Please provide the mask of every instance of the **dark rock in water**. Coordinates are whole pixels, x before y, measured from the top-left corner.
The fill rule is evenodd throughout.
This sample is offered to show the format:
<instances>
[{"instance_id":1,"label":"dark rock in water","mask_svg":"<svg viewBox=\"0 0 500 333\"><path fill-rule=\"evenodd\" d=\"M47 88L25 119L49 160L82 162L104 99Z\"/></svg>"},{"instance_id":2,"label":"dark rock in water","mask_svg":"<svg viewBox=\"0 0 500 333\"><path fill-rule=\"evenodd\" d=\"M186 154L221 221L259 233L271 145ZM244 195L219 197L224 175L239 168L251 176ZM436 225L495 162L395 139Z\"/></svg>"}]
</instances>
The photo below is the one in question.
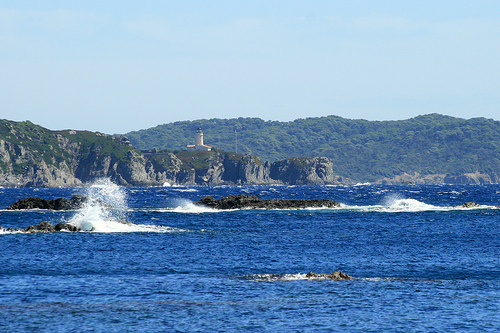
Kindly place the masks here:
<instances>
[{"instance_id":1,"label":"dark rock in water","mask_svg":"<svg viewBox=\"0 0 500 333\"><path fill-rule=\"evenodd\" d=\"M17 232L40 233L47 233L64 231L73 232L77 232L82 230L77 227L66 223L59 223L55 226L47 221L43 221L36 225L31 225L24 229L9 228L4 230L12 232Z\"/></svg>"},{"instance_id":2,"label":"dark rock in water","mask_svg":"<svg viewBox=\"0 0 500 333\"><path fill-rule=\"evenodd\" d=\"M457 207L464 208L475 208L480 207L480 204L473 202L467 202Z\"/></svg>"},{"instance_id":3,"label":"dark rock in water","mask_svg":"<svg viewBox=\"0 0 500 333\"><path fill-rule=\"evenodd\" d=\"M9 228L5 229L0 226L0 230L3 230L9 232L16 232L37 233L49 233L61 231L65 230L73 232L81 231L77 227L69 224L59 223L55 226L47 221L43 221L36 225L31 225L26 228Z\"/></svg>"},{"instance_id":4,"label":"dark rock in water","mask_svg":"<svg viewBox=\"0 0 500 333\"><path fill-rule=\"evenodd\" d=\"M76 232L80 230L77 227L70 224L64 223L58 223L55 227L55 231L63 231Z\"/></svg>"},{"instance_id":5,"label":"dark rock in water","mask_svg":"<svg viewBox=\"0 0 500 333\"><path fill-rule=\"evenodd\" d=\"M26 232L30 232L32 233L41 232L53 232L56 230L55 229L54 225L47 221L43 221L36 225L32 225L23 230Z\"/></svg>"},{"instance_id":6,"label":"dark rock in water","mask_svg":"<svg viewBox=\"0 0 500 333\"><path fill-rule=\"evenodd\" d=\"M305 276L308 278L324 278L329 279L344 280L348 280L353 278L347 274L340 271L336 271L330 274L321 274L310 272Z\"/></svg>"},{"instance_id":7,"label":"dark rock in water","mask_svg":"<svg viewBox=\"0 0 500 333\"><path fill-rule=\"evenodd\" d=\"M299 199L262 199L254 195L248 195L243 194L239 195L231 195L217 200L211 196L207 196L198 201L197 204L217 209L241 209L246 208L269 209L293 209L316 208L335 208L340 207L339 203L335 201L327 199L317 199L313 200Z\"/></svg>"},{"instance_id":8,"label":"dark rock in water","mask_svg":"<svg viewBox=\"0 0 500 333\"><path fill-rule=\"evenodd\" d=\"M12 210L31 209L38 209L61 210L71 210L78 209L82 208L87 201L87 197L83 196L75 195L69 199L61 198L50 200L44 199L37 197L33 197L29 198L21 199L7 207L6 209Z\"/></svg>"}]
</instances>

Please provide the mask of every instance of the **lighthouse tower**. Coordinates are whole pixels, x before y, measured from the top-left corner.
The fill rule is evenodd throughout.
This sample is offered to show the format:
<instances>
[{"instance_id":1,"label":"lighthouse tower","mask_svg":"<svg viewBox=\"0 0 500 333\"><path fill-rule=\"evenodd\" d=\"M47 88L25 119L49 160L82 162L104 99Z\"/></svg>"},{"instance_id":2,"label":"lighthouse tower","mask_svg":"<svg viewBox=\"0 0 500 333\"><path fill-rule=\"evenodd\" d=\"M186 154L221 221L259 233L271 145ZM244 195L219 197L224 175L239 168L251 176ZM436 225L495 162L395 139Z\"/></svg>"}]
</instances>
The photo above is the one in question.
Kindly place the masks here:
<instances>
[{"instance_id":1,"label":"lighthouse tower","mask_svg":"<svg viewBox=\"0 0 500 333\"><path fill-rule=\"evenodd\" d=\"M199 126L196 131L195 138L195 145L187 145L187 150L194 151L194 150L203 151L211 151L211 147L204 144L203 137L203 133L201 128Z\"/></svg>"},{"instance_id":2,"label":"lighthouse tower","mask_svg":"<svg viewBox=\"0 0 500 333\"><path fill-rule=\"evenodd\" d=\"M204 145L203 140L203 133L201 128L199 127L196 132L195 139L195 145L198 146L202 146Z\"/></svg>"}]
</instances>

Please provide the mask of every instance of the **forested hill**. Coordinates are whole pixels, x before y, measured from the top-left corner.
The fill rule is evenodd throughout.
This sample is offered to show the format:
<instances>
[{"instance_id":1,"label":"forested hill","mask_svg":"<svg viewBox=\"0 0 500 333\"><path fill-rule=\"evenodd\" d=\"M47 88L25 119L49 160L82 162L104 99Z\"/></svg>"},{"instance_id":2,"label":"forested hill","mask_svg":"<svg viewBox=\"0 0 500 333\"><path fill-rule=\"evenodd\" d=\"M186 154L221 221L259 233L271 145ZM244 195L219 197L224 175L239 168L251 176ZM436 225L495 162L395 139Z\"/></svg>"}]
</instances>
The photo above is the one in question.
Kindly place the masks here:
<instances>
[{"instance_id":1,"label":"forested hill","mask_svg":"<svg viewBox=\"0 0 500 333\"><path fill-rule=\"evenodd\" d=\"M297 156L325 156L333 159L335 172L340 175L361 181L374 181L384 177L393 177L404 173L437 174L458 174L478 172L498 176L500 172L500 122L485 118L463 119L435 114L429 114L402 121L380 121L352 120L335 116L301 119L289 122L267 121L256 118L216 119L176 122L125 134L138 149L185 149L186 145L194 143L194 134L198 126L203 128L205 144L227 151L257 155L263 160L274 161Z\"/></svg>"}]
</instances>

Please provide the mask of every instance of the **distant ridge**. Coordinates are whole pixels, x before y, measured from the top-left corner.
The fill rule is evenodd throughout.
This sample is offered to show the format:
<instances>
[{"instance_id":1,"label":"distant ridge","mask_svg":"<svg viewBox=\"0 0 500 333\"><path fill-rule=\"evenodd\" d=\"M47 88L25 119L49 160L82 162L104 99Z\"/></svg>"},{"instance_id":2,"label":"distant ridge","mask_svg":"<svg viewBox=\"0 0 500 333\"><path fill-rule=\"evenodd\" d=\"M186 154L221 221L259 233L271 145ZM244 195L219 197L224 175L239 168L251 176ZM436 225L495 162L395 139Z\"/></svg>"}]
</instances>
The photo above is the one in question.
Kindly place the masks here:
<instances>
[{"instance_id":1,"label":"distant ridge","mask_svg":"<svg viewBox=\"0 0 500 333\"><path fill-rule=\"evenodd\" d=\"M93 183L96 179L106 178L119 185L128 186L209 185L250 185L273 184L322 185L348 183L349 181L334 174L332 160L322 157L298 158L263 164L258 157L215 150L179 151L175 154L167 151L138 151L126 137L111 136L96 132L67 130L63 131L52 131L30 122L16 122L0 119L0 186L11 187L50 187L61 186L70 187Z\"/></svg>"},{"instance_id":2,"label":"distant ridge","mask_svg":"<svg viewBox=\"0 0 500 333\"><path fill-rule=\"evenodd\" d=\"M353 120L335 116L300 119L288 122L267 121L257 118L207 119L169 123L125 134L134 146L140 149L157 149L180 150L193 140L193 134L198 127L202 126L207 144L225 151L235 151L237 138L238 152L256 155L263 160L273 161L300 156L324 156L333 160L335 174L355 180L372 182L384 180L399 183L414 182L418 179L422 182L445 182L445 176L449 181L458 182L465 173L470 177L477 178L475 182L498 182L500 178L500 121L482 118L464 119L437 114L426 114L408 120L392 121L379 121ZM463 179L466 184L471 180ZM427 175L438 175L433 178Z\"/></svg>"},{"instance_id":3,"label":"distant ridge","mask_svg":"<svg viewBox=\"0 0 500 333\"><path fill-rule=\"evenodd\" d=\"M81 186L103 177L123 186L200 185L262 185L266 184L303 185L334 185L359 183L406 184L487 184L500 182L499 122L482 118L466 120L436 115L427 115L404 121L381 122L353 121L337 117L309 118L286 123L268 122L253 118L241 118L234 120L206 120L169 124L161 137L175 137L161 142L182 144L182 149L138 150L126 136L111 136L96 132L67 130L52 131L30 122L14 122L0 119L0 186L17 187ZM185 144L192 144L194 137L188 126L205 127L206 142L212 147L211 151L186 151ZM232 150L231 134L236 136L235 129L238 134L238 153L219 149L224 144ZM262 162L259 154L265 158L287 155L292 157ZM184 140L181 135L182 127L190 135Z\"/></svg>"}]
</instances>

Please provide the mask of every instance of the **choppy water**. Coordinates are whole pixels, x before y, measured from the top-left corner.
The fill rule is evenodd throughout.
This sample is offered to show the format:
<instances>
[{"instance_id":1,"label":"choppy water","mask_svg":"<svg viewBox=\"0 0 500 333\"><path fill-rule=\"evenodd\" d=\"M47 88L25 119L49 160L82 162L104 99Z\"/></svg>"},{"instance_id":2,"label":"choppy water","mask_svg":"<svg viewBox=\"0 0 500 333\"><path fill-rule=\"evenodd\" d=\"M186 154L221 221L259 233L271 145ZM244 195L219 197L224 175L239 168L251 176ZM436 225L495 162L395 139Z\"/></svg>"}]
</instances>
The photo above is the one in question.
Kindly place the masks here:
<instances>
[{"instance_id":1,"label":"choppy water","mask_svg":"<svg viewBox=\"0 0 500 333\"><path fill-rule=\"evenodd\" d=\"M47 220L53 223L68 222L78 225L91 223L95 230L90 232L35 234L0 232L0 331L13 332L92 331L101 332L228 331L339 331L363 332L398 331L403 332L484 331L497 332L500 328L500 208L500 186L299 186L122 188L105 181L90 187L74 188L0 189L0 209L21 198L36 196L48 199L83 194L96 200L82 210L62 212L46 211L0 211L0 226L19 228ZM218 197L240 193L255 194L264 198L329 198L343 203L341 208L333 209L220 211L197 207L192 203L207 195ZM330 273L339 269L355 278L347 282L305 277L307 272ZM481 208L467 209L454 207L469 201L480 203ZM115 207L110 209L94 203L99 199Z\"/></svg>"}]
</instances>

